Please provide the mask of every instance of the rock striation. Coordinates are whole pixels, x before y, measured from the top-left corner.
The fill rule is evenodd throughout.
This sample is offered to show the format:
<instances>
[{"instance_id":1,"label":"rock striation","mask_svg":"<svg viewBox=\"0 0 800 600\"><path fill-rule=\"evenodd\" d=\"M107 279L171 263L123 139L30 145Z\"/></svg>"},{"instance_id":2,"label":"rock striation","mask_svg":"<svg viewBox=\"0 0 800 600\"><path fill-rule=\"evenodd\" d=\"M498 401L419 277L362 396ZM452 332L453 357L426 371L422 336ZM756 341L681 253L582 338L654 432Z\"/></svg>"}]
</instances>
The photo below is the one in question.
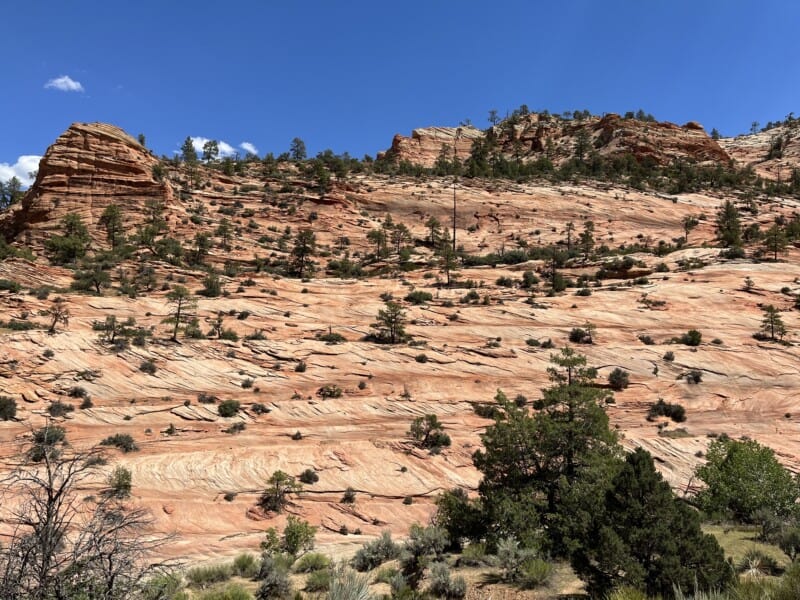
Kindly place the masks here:
<instances>
[{"instance_id":1,"label":"rock striation","mask_svg":"<svg viewBox=\"0 0 800 600\"><path fill-rule=\"evenodd\" d=\"M721 139L720 144L741 167L749 166L762 178L786 182L792 175L792 170L800 168L800 121L794 121L794 126L783 125L753 134Z\"/></svg>"},{"instance_id":2,"label":"rock striation","mask_svg":"<svg viewBox=\"0 0 800 600\"><path fill-rule=\"evenodd\" d=\"M404 161L430 168L434 166L444 147L450 159L454 148L457 158L462 162L469 156L474 140L486 137L483 131L471 126L465 127L435 127L419 128L412 131L411 137L406 137L399 134L394 136L391 148L385 152L377 154L379 158L386 158L391 160Z\"/></svg>"},{"instance_id":3,"label":"rock striation","mask_svg":"<svg viewBox=\"0 0 800 600\"><path fill-rule=\"evenodd\" d=\"M150 152L124 131L112 125L99 123L74 123L49 147L40 163L36 180L19 204L0 220L0 231L8 240L23 236L25 243L37 245L59 229L61 219L68 213L77 213L88 226L97 243L104 243L103 231L95 226L104 210L111 204L118 204L123 211L126 227L140 220L146 199L156 199L167 205L172 201L172 190L168 184L156 180L152 168L159 162Z\"/></svg>"},{"instance_id":4,"label":"rock striation","mask_svg":"<svg viewBox=\"0 0 800 600\"><path fill-rule=\"evenodd\" d=\"M508 159L520 157L523 161L532 161L547 156L556 166L574 157L579 137L588 142L588 150L607 157L629 154L639 161L650 161L663 166L679 159L702 164L732 165L731 156L694 121L681 126L671 123L625 118L615 114L578 120L562 118L547 114L531 113L526 115L514 117L484 131L472 127L456 128L433 127L413 130L411 137L395 135L391 148L379 156L398 162L405 161L428 168L434 166L444 147L451 155L454 146L457 158L462 162L468 159L474 140L489 140Z\"/></svg>"}]
</instances>

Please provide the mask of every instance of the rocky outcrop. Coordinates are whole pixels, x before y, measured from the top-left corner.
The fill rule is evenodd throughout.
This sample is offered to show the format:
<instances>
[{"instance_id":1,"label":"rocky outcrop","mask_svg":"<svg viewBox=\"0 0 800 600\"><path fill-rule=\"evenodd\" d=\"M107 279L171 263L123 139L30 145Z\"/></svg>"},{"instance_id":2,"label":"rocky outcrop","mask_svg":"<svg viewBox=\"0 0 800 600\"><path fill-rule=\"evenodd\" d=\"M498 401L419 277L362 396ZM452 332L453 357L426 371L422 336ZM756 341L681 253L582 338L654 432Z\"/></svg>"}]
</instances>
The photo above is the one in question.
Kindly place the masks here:
<instances>
[{"instance_id":1,"label":"rocky outcrop","mask_svg":"<svg viewBox=\"0 0 800 600\"><path fill-rule=\"evenodd\" d=\"M104 232L97 227L97 222L108 205L117 204L122 210L126 227L140 220L146 199L158 199L168 205L173 195L168 184L157 181L153 175L153 166L159 161L133 138L115 126L98 123L74 123L50 146L41 161L35 182L17 207L0 220L0 230L8 240L23 236L24 243L37 245L59 229L61 220L67 213L77 213L87 225L95 241L104 244Z\"/></svg>"},{"instance_id":2,"label":"rocky outcrop","mask_svg":"<svg viewBox=\"0 0 800 600\"><path fill-rule=\"evenodd\" d=\"M753 168L758 175L767 179L786 181L792 176L792 170L800 168L800 127L795 120L793 127L783 125L753 134L721 139L720 144L741 167L749 166Z\"/></svg>"},{"instance_id":3,"label":"rocky outcrop","mask_svg":"<svg viewBox=\"0 0 800 600\"><path fill-rule=\"evenodd\" d=\"M731 164L731 157L705 131L697 122L690 122L682 127L668 122L652 122L621 118L619 115L610 114L600 119L593 127L597 139L604 143L597 148L601 155L631 154L639 160L650 159L662 166L677 160L686 160L698 163Z\"/></svg>"},{"instance_id":4,"label":"rocky outcrop","mask_svg":"<svg viewBox=\"0 0 800 600\"><path fill-rule=\"evenodd\" d=\"M445 146L449 158L452 158L452 152L454 147L458 159L463 161L469 156L473 141L484 137L484 132L472 126L464 127L433 127L414 129L410 138L397 134L393 139L391 148L377 156L393 160L410 162L431 169Z\"/></svg>"},{"instance_id":5,"label":"rocky outcrop","mask_svg":"<svg viewBox=\"0 0 800 600\"><path fill-rule=\"evenodd\" d=\"M654 162L659 165L666 165L677 159L704 164L732 165L731 156L707 134L699 123L690 122L682 127L668 122L658 122L621 117L615 114L578 120L564 119L553 115L532 113L511 118L485 131L474 128L440 128L434 127L414 130L411 137L396 135L389 150L382 155L386 158L397 161L406 161L429 168L433 167L444 146L449 150L455 146L457 156L462 162L468 158L474 141L489 138L506 158L520 157L523 161L533 161L545 156L558 165L574 157L580 137L587 141L587 152L595 149L601 156L632 155L639 161ZM456 131L460 132L459 138L455 139Z\"/></svg>"}]
</instances>

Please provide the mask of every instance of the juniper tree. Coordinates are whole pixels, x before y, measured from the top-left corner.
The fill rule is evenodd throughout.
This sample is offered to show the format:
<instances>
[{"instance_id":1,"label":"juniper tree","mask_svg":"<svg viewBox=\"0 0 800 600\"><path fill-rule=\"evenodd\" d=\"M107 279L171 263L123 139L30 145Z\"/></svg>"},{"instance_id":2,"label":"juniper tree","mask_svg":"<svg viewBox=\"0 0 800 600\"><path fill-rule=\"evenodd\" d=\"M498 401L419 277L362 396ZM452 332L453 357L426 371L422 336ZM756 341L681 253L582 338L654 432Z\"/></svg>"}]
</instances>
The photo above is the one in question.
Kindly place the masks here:
<instances>
[{"instance_id":1,"label":"juniper tree","mask_svg":"<svg viewBox=\"0 0 800 600\"><path fill-rule=\"evenodd\" d=\"M675 496L669 485L656 470L651 455L639 447L627 456L621 468L604 494L597 498L595 514L582 542L572 556L571 563L578 576L587 582L587 589L593 597L603 597L615 587L626 585L642 590L649 596L672 597L674 589L707 591L722 588L731 580L732 572L714 536L702 533L698 513Z\"/></svg>"},{"instance_id":2,"label":"juniper tree","mask_svg":"<svg viewBox=\"0 0 800 600\"><path fill-rule=\"evenodd\" d=\"M177 335L181 324L188 321L189 317L187 313L196 307L196 301L187 288L181 285L175 285L170 292L166 294L167 302L173 307L171 314L164 322L175 324L171 338L172 341L177 341Z\"/></svg>"}]
</instances>

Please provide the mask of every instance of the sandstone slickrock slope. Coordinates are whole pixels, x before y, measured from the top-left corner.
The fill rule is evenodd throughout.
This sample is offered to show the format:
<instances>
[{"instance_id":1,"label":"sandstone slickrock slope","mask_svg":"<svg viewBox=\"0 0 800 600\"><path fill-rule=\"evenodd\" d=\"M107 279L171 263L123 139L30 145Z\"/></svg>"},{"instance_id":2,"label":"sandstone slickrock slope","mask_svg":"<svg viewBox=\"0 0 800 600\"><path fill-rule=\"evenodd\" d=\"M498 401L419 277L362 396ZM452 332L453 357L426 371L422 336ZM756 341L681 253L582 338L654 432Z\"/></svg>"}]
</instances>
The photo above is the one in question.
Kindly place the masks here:
<instances>
[{"instance_id":1,"label":"sandstone slickrock slope","mask_svg":"<svg viewBox=\"0 0 800 600\"><path fill-rule=\"evenodd\" d=\"M434 166L444 146L451 157L454 146L458 159L462 162L468 158L473 142L490 136L507 158L519 157L527 161L546 156L557 165L573 156L579 135L586 135L591 147L602 156L618 156L629 154L641 161L648 160L662 166L678 159L704 164L718 164L727 166L732 163L731 156L694 121L681 126L672 123L626 118L611 113L602 117L593 116L578 120L566 119L547 114L533 113L507 120L489 129L488 133L473 127L452 128L436 127L415 129L410 138L397 134L390 148L382 155L389 159L408 162L430 168Z\"/></svg>"},{"instance_id":2,"label":"sandstone slickrock slope","mask_svg":"<svg viewBox=\"0 0 800 600\"><path fill-rule=\"evenodd\" d=\"M752 167L758 175L766 179L786 181L792 174L792 170L800 167L800 128L795 120L795 125L791 127L783 125L753 134L721 139L720 144L739 165Z\"/></svg>"},{"instance_id":3,"label":"sandstone slickrock slope","mask_svg":"<svg viewBox=\"0 0 800 600\"><path fill-rule=\"evenodd\" d=\"M173 196L169 184L154 180L152 168L159 161L128 134L115 126L101 123L74 123L47 150L40 163L36 180L18 206L0 220L0 231L12 238L23 234L27 244L38 245L59 228L62 217L69 213L76 213L84 220L97 243L103 243L104 235L95 225L106 207L111 203L119 204L129 219L142 212L146 199L155 199L169 205Z\"/></svg>"},{"instance_id":4,"label":"sandstone slickrock slope","mask_svg":"<svg viewBox=\"0 0 800 600\"><path fill-rule=\"evenodd\" d=\"M20 283L22 291L0 290L0 320L42 322L53 297L27 291L45 285L61 289L71 313L68 326L49 336L43 327L27 331L0 330L0 378L4 394L18 402L17 421L0 422L0 474L14 464L33 430L45 423L52 400L73 403L76 410L54 420L65 427L70 444L85 449L116 433L131 434L141 451L112 454L107 473L119 463L133 471L132 503L152 510L158 531L178 533L164 554L194 559L215 558L257 548L267 526L281 527L286 519L254 508L269 476L278 468L294 476L313 468L320 478L291 503L290 511L321 527L318 539L323 547L351 545L387 529L402 535L411 523L429 521L438 492L457 485L473 492L480 478L470 459L488 422L474 413L472 404L491 402L498 388L532 405L546 385L550 355L567 345L571 328L595 324L594 344L579 347L604 380L616 366L629 371L631 383L607 410L626 447L644 446L655 455L662 472L679 491L695 485L691 474L712 435L747 435L773 447L786 465L800 471L800 313L791 307L800 289L800 249L792 248L777 261L722 260L714 241L714 213L731 194L717 190L668 196L605 182L568 183L460 180L457 184L457 243L472 255L553 244L566 246L567 225L593 221L596 245L636 247L634 276L591 280L607 259L577 258L562 270L567 279L586 277L590 295L576 295L576 287L548 298L544 289L522 289L524 271L546 280L544 260L458 269L459 288L440 285L444 277L426 239L431 216L449 226L453 200L453 178L418 178L353 172L322 196L292 163L276 174L257 160L231 176L201 164L197 187L181 166L164 163L165 184L151 179L155 159L119 129L101 125L75 125L48 152L35 186L5 224L17 224L16 244L28 238L38 260L0 260L0 278ZM96 295L68 292L73 271L46 263L40 244L67 211L81 214L99 245L104 237L96 218L111 201L122 205L127 223L134 223L144 202L154 197L168 203L169 234L185 244L201 231L214 241L203 266L219 270L223 295L200 298L195 317L203 337L169 342L167 289L178 282L195 294L202 288L206 270L160 261L145 247L111 273L114 287ZM606 146L706 156L718 156L699 128L626 123L607 122L614 134ZM375 248L366 235L383 226L387 214L407 227L414 247L408 271L400 268L397 252L373 263L368 277L337 276L326 269L329 260L359 260ZM317 236L317 273L305 281L256 268L256 257L271 265L289 255L292 234L312 226ZM387 294L404 304L415 345L376 345L365 339ZM437 456L415 447L406 436L412 418L436 413L454 442ZM110 316L134 319L153 334L144 345L112 346L93 327ZM800 210L798 197L759 198L758 212L743 212L743 229L757 223L762 229ZM753 339L765 304L777 306L788 330L785 345ZM153 267L156 284L134 297L121 293L119 271L134 273L141 263ZM685 406L687 422L647 421L648 407L659 398ZM698 218L687 245L660 257L646 250L661 241L674 246L687 216ZM206 399L238 400L243 410L227 419ZM695 349L672 341L690 328L702 331L703 343ZM412 289L430 292L433 299L419 306L402 300ZM518 133L526 144L547 143L532 126ZM215 232L224 218L234 230L229 248ZM219 319L239 338L220 339L212 330ZM341 388L341 398L324 398L318 391L328 384ZM354 506L340 502L348 486L358 493ZM344 343L325 343L321 334L340 333ZM685 375L696 369L703 382L690 385ZM77 387L91 397L91 406L81 406ZM88 497L106 484L99 479L85 490ZM604 130L599 119L589 126L598 138ZM574 139L565 123L559 144ZM146 360L156 365L153 374L139 369ZM530 343L550 340L555 350Z\"/></svg>"}]
</instances>

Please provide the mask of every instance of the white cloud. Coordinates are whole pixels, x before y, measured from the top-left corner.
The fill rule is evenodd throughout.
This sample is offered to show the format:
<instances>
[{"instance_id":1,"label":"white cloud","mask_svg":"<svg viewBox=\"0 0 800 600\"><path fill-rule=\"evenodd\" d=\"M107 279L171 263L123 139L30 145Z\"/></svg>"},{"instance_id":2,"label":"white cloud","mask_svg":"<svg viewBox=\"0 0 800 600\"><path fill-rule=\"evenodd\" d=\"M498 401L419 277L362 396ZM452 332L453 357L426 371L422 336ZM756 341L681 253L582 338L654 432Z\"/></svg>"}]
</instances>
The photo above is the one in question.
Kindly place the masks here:
<instances>
[{"instance_id":1,"label":"white cloud","mask_svg":"<svg viewBox=\"0 0 800 600\"><path fill-rule=\"evenodd\" d=\"M66 92L84 92L84 88L80 82L74 80L67 75L63 75L63 76L49 80L44 86L45 89L54 89Z\"/></svg>"},{"instance_id":2,"label":"white cloud","mask_svg":"<svg viewBox=\"0 0 800 600\"><path fill-rule=\"evenodd\" d=\"M233 156L237 152L235 148L226 142L217 140L219 152L219 156L223 158L229 156ZM210 141L211 139L200 136L192 136L191 138L193 146L198 155L202 156L203 148L206 142Z\"/></svg>"},{"instance_id":3,"label":"white cloud","mask_svg":"<svg viewBox=\"0 0 800 600\"><path fill-rule=\"evenodd\" d=\"M23 155L18 158L15 164L0 163L0 181L4 182L15 176L21 181L24 187L28 187L33 183L33 179L29 175L29 173L37 171L39 166L39 162L42 157L37 155Z\"/></svg>"},{"instance_id":4,"label":"white cloud","mask_svg":"<svg viewBox=\"0 0 800 600\"><path fill-rule=\"evenodd\" d=\"M246 152L254 155L258 155L258 149L252 143L248 142L243 142L238 146L241 148L246 151Z\"/></svg>"}]
</instances>

